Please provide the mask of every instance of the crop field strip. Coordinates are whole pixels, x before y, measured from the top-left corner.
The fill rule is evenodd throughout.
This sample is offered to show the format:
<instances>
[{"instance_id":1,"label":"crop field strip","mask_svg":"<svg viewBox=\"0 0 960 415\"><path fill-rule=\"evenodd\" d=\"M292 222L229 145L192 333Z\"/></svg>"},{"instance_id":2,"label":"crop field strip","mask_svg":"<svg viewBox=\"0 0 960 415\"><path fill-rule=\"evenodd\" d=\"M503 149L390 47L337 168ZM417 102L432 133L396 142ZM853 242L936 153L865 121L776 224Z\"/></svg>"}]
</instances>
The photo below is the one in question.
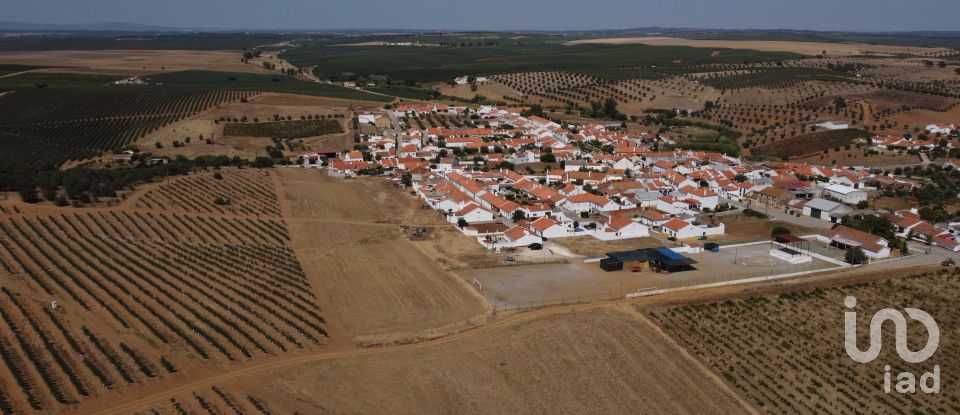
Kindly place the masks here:
<instances>
[{"instance_id":1,"label":"crop field strip","mask_svg":"<svg viewBox=\"0 0 960 415\"><path fill-rule=\"evenodd\" d=\"M264 400L253 395L240 392L218 385L213 385L207 390L195 391L170 399L168 403L154 406L134 413L138 415L183 414L198 414L217 415L230 413L240 415L268 415L281 412L274 412Z\"/></svg>"},{"instance_id":2,"label":"crop field strip","mask_svg":"<svg viewBox=\"0 0 960 415\"><path fill-rule=\"evenodd\" d=\"M273 219L208 217L191 213L177 214L134 211L11 216L0 221L0 270L15 277L18 283L3 288L0 310L6 330L0 330L0 355L12 382L0 381L0 412L11 413L57 409L129 384L139 384L176 373L196 359L233 361L272 355L321 344L326 333L309 284L293 251L287 246L289 235L283 222ZM96 316L96 322L73 316L81 309ZM56 311L47 306L52 298L61 304Z\"/></svg>"},{"instance_id":3,"label":"crop field strip","mask_svg":"<svg viewBox=\"0 0 960 415\"><path fill-rule=\"evenodd\" d=\"M941 327L957 327L960 315L952 305L960 286L960 277L954 270L829 289L820 289L775 297L756 297L744 300L686 306L653 311L652 317L759 407L775 413L954 413L960 411L960 397L954 392L957 383L948 379L941 394L925 396L882 392L883 365L891 364L893 376L903 370L932 370L932 365L939 364L942 368L955 367L960 357L955 336L943 336L937 353L929 362L917 365L905 365L894 352L892 331L888 332L879 359L866 365L853 362L844 351L843 300L847 295L854 295L864 311L858 313L860 348L864 348L868 334L869 320L873 313L865 311L886 308L916 307L931 313ZM920 349L924 336L911 337L910 350ZM823 313L836 313L832 318Z\"/></svg>"},{"instance_id":4,"label":"crop field strip","mask_svg":"<svg viewBox=\"0 0 960 415\"><path fill-rule=\"evenodd\" d=\"M306 120L279 121L254 123L228 123L224 125L224 136L244 136L267 137L285 139L299 138L343 133L344 131L339 121L331 119L312 119Z\"/></svg>"},{"instance_id":5,"label":"crop field strip","mask_svg":"<svg viewBox=\"0 0 960 415\"><path fill-rule=\"evenodd\" d=\"M252 96L254 92L240 91L187 92L152 93L133 91L112 91L93 93L82 89L59 91L55 94L44 91L17 91L0 97L0 113L8 114L0 123L0 162L33 165L55 165L67 160L90 157L105 151L116 149L166 125L182 120L214 106Z\"/></svg>"},{"instance_id":6,"label":"crop field strip","mask_svg":"<svg viewBox=\"0 0 960 415\"><path fill-rule=\"evenodd\" d=\"M270 174L264 171L252 169L239 170L223 169L215 173L203 172L165 182L143 194L135 203L138 208L178 212L208 213L222 215L226 214L276 217L280 215L280 209ZM224 204L214 203L219 197Z\"/></svg>"}]
</instances>

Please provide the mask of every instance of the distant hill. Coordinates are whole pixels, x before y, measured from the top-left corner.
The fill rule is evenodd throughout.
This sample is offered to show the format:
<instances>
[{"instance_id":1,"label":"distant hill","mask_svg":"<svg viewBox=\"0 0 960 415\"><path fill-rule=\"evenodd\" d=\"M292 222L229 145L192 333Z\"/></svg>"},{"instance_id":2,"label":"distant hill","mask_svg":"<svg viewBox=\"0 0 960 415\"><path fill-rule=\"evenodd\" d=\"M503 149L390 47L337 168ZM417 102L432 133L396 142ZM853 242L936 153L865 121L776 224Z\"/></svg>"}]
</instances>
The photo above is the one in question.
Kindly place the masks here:
<instances>
[{"instance_id":1,"label":"distant hill","mask_svg":"<svg viewBox=\"0 0 960 415\"><path fill-rule=\"evenodd\" d=\"M62 24L35 23L29 22L6 21L0 21L0 30L11 31L92 31L115 32L168 32L189 31L190 29L148 25L125 22L105 22Z\"/></svg>"}]
</instances>

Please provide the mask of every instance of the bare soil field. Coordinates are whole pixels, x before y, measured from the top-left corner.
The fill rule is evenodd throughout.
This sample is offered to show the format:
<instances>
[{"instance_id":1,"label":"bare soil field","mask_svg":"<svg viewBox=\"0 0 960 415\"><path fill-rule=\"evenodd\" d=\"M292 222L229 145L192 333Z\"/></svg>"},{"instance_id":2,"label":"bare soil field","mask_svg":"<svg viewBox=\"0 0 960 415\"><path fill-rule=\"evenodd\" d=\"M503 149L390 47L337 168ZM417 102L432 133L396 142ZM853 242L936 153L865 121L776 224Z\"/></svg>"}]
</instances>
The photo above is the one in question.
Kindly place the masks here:
<instances>
[{"instance_id":1,"label":"bare soil field","mask_svg":"<svg viewBox=\"0 0 960 415\"><path fill-rule=\"evenodd\" d=\"M752 410L743 406L728 388L690 359L645 318L628 310L618 308L583 311L547 317L495 332L469 342L458 342L410 351L400 356L381 356L349 359L306 365L293 372L273 372L262 377L263 396L271 396L270 402L286 403L305 412L356 413L467 413L488 414L543 413L634 413L640 408L653 413L741 413ZM686 398L675 399L681 392Z\"/></svg>"},{"instance_id":2,"label":"bare soil field","mask_svg":"<svg viewBox=\"0 0 960 415\"><path fill-rule=\"evenodd\" d=\"M503 264L504 259L508 254L494 253L482 247L477 241L475 237L466 236L449 223L440 221L432 228L428 229L424 240L413 241L412 244L424 254L433 260L446 270L457 270L475 268L484 268Z\"/></svg>"},{"instance_id":3,"label":"bare soil field","mask_svg":"<svg viewBox=\"0 0 960 415\"><path fill-rule=\"evenodd\" d=\"M865 365L849 359L844 349L844 312L851 311L843 304L847 295L856 297L859 349L866 349L870 319L878 309L914 307L926 311L943 327L956 327L960 315L952 304L960 288L960 279L956 269L942 269L916 276L828 288L813 288L800 292L758 296L735 301L650 310L649 314L690 350L701 358L758 407L775 413L940 413L960 411L960 403L956 401L957 388L955 368L960 359L955 336L941 336L936 354L925 363L907 364L896 355L892 327L883 328L883 346L877 359ZM938 394L883 392L884 365L890 365L893 378L902 371L914 372L917 377L939 364L942 388ZM922 348L926 335L921 324L910 321L909 326L911 350Z\"/></svg>"},{"instance_id":4,"label":"bare soil field","mask_svg":"<svg viewBox=\"0 0 960 415\"><path fill-rule=\"evenodd\" d=\"M317 284L319 300L329 316L345 330L339 336L350 338L358 344L376 344L412 341L462 329L485 320L488 306L467 284L447 272L433 260L419 251L400 232L399 224L415 221L421 210L415 199L409 198L382 179L358 179L346 180L328 177L316 171L280 169L282 211L291 229L291 245L303 264L311 283Z\"/></svg>"},{"instance_id":5,"label":"bare soil field","mask_svg":"<svg viewBox=\"0 0 960 415\"><path fill-rule=\"evenodd\" d=\"M792 234L799 235L815 234L816 230L777 220L773 220L752 218L741 215L733 216L717 216L712 221L708 219L704 220L704 223L711 224L723 223L725 226L725 235L713 236L709 237L709 241L716 242L720 242L724 244L731 244L769 240L773 229L778 226L783 226L789 228Z\"/></svg>"},{"instance_id":6,"label":"bare soil field","mask_svg":"<svg viewBox=\"0 0 960 415\"><path fill-rule=\"evenodd\" d=\"M920 108L937 111L947 111L955 106L956 100L944 97L903 91L891 90L874 90L869 92L848 95L843 98L850 100L863 100L868 102L873 106L874 110L895 109L907 106L914 108Z\"/></svg>"},{"instance_id":7,"label":"bare soil field","mask_svg":"<svg viewBox=\"0 0 960 415\"><path fill-rule=\"evenodd\" d=\"M259 66L240 62L241 53L232 51L149 50L106 50L86 51L62 50L60 51L21 51L5 52L0 60L4 63L56 67L43 71L60 72L99 73L112 74L141 75L190 69L235 72L269 73Z\"/></svg>"},{"instance_id":8,"label":"bare soil field","mask_svg":"<svg viewBox=\"0 0 960 415\"><path fill-rule=\"evenodd\" d=\"M570 45L585 44L643 44L657 46L685 46L707 48L727 48L790 52L812 56L821 54L825 51L828 56L841 56L871 54L924 54L942 52L949 50L941 48L914 47L849 43L804 42L800 41L765 41L743 40L706 40L663 37L623 37L621 38L585 39L566 42Z\"/></svg>"},{"instance_id":9,"label":"bare soil field","mask_svg":"<svg viewBox=\"0 0 960 415\"><path fill-rule=\"evenodd\" d=\"M637 238L609 241L602 241L591 236L577 236L575 237L560 238L552 239L551 241L565 247L575 254L590 257L605 256L606 253L611 252L623 251L637 249L663 246L662 242L652 237Z\"/></svg>"},{"instance_id":10,"label":"bare soil field","mask_svg":"<svg viewBox=\"0 0 960 415\"><path fill-rule=\"evenodd\" d=\"M829 149L826 154L822 153L805 157L790 159L793 161L805 162L820 165L832 165L880 167L908 164L916 164L920 163L920 157L901 152L894 152L890 151L877 154L870 154L861 149L854 148L847 150L842 148L838 151L833 149Z\"/></svg>"}]
</instances>

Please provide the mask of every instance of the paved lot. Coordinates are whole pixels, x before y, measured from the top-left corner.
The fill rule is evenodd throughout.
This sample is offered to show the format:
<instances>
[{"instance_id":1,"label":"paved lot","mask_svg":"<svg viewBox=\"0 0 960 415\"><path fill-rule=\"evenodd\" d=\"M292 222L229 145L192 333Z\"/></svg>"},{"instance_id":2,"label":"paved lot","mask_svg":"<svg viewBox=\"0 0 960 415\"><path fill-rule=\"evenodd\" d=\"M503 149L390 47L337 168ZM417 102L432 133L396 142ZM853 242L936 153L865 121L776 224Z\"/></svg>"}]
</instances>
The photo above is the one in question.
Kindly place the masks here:
<instances>
[{"instance_id":1,"label":"paved lot","mask_svg":"<svg viewBox=\"0 0 960 415\"><path fill-rule=\"evenodd\" d=\"M461 271L457 274L471 283L475 278L482 286L482 295L493 304L500 307L522 306L593 300L619 297L629 292L704 284L770 275L834 268L834 264L814 258L812 263L793 265L769 256L770 244L760 243L752 245L726 248L717 253L707 252L687 255L699 263L694 265L696 270L670 274L656 273L651 271L639 272L620 271L610 272L603 271L596 262L590 263L574 260L567 264L549 264L502 267Z\"/></svg>"}]
</instances>

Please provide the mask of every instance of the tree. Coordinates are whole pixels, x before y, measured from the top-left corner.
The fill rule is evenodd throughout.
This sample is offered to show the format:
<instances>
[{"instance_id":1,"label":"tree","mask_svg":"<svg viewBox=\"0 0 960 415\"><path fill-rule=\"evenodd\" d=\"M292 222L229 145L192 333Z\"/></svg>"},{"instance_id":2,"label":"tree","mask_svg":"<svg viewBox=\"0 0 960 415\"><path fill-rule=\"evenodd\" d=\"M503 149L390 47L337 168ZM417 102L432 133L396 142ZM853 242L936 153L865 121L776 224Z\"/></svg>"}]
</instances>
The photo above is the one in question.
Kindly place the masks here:
<instances>
[{"instance_id":1,"label":"tree","mask_svg":"<svg viewBox=\"0 0 960 415\"><path fill-rule=\"evenodd\" d=\"M412 184L412 175L409 173L403 173L401 176L401 183L406 187L410 187Z\"/></svg>"},{"instance_id":2,"label":"tree","mask_svg":"<svg viewBox=\"0 0 960 415\"><path fill-rule=\"evenodd\" d=\"M864 209L868 208L869 204L869 202L865 200L864 200L857 203L856 206L857 209Z\"/></svg>"},{"instance_id":3,"label":"tree","mask_svg":"<svg viewBox=\"0 0 960 415\"><path fill-rule=\"evenodd\" d=\"M462 229L470 224L463 218L459 218L457 222L457 224L458 228Z\"/></svg>"},{"instance_id":4,"label":"tree","mask_svg":"<svg viewBox=\"0 0 960 415\"><path fill-rule=\"evenodd\" d=\"M791 229L785 226L779 225L773 228L771 232L771 236L777 235L780 234L789 234L791 233Z\"/></svg>"},{"instance_id":5,"label":"tree","mask_svg":"<svg viewBox=\"0 0 960 415\"><path fill-rule=\"evenodd\" d=\"M867 257L862 248L858 247L855 247L848 249L845 255L845 261L851 264L857 265L858 264L862 264L867 261Z\"/></svg>"},{"instance_id":6,"label":"tree","mask_svg":"<svg viewBox=\"0 0 960 415\"><path fill-rule=\"evenodd\" d=\"M838 96L834 101L835 108L840 109L846 108L847 107L847 103L845 99L845 98Z\"/></svg>"},{"instance_id":7,"label":"tree","mask_svg":"<svg viewBox=\"0 0 960 415\"><path fill-rule=\"evenodd\" d=\"M518 221L522 220L526 218L526 216L525 212L519 209L518 209L513 212L512 217L513 221Z\"/></svg>"},{"instance_id":8,"label":"tree","mask_svg":"<svg viewBox=\"0 0 960 415\"><path fill-rule=\"evenodd\" d=\"M271 158L260 156L255 158L253 163L253 167L260 168L268 168L273 166L275 164Z\"/></svg>"}]
</instances>

